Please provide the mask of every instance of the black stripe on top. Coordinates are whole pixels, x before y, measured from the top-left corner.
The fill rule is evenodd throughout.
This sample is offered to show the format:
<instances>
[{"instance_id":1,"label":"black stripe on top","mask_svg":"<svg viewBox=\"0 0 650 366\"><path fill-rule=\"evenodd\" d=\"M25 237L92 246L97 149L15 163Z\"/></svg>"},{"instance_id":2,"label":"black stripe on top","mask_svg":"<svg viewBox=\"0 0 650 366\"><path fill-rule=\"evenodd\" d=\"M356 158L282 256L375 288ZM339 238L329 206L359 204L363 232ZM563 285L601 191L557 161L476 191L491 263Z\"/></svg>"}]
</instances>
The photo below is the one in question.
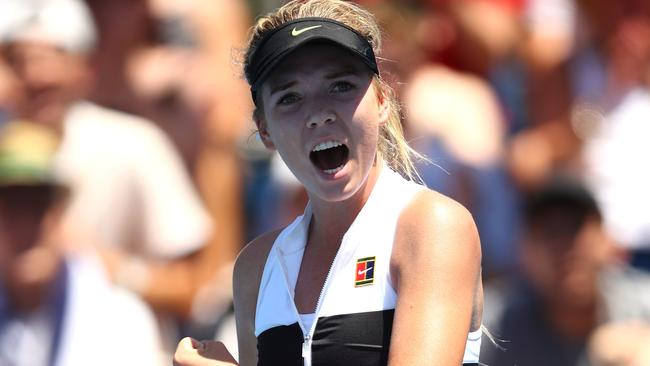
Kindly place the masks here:
<instances>
[{"instance_id":1,"label":"black stripe on top","mask_svg":"<svg viewBox=\"0 0 650 366\"><path fill-rule=\"evenodd\" d=\"M269 329L260 334L257 338L258 360L258 366L279 366L283 365L292 366L303 366L302 351L303 334L298 323L286 326L278 326Z\"/></svg>"},{"instance_id":2,"label":"black stripe on top","mask_svg":"<svg viewBox=\"0 0 650 366\"><path fill-rule=\"evenodd\" d=\"M318 318L312 342L312 366L380 366L387 365L394 314L394 309L379 311L337 315ZM262 332L258 337L258 366L303 365L302 352L303 334L297 322L291 325L274 327ZM479 366L475 362L464 366Z\"/></svg>"}]
</instances>

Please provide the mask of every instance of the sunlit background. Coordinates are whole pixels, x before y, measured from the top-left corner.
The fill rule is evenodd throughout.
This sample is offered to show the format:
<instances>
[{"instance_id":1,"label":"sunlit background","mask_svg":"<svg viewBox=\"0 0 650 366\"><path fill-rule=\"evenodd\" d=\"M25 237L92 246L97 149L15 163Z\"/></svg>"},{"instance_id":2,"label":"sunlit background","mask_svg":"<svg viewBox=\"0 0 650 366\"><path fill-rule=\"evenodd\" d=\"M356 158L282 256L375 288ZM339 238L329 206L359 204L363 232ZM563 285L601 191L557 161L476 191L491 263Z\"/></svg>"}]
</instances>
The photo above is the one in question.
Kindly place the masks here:
<instances>
[{"instance_id":1,"label":"sunlit background","mask_svg":"<svg viewBox=\"0 0 650 366\"><path fill-rule=\"evenodd\" d=\"M283 226L302 212L307 196L276 154L264 148L256 136L249 90L240 71L248 30L258 16L282 4L281 0L0 0L0 366L81 365L170 365L174 347L182 336L221 340L237 355L232 303L231 272L235 256L246 242L265 231ZM406 135L413 146L432 161L418 163L424 184L462 202L473 214L481 233L485 300L483 323L492 336L483 338L481 362L491 366L650 365L650 4L649 0L360 0L374 14L385 32L379 69L401 98Z\"/></svg>"}]
</instances>

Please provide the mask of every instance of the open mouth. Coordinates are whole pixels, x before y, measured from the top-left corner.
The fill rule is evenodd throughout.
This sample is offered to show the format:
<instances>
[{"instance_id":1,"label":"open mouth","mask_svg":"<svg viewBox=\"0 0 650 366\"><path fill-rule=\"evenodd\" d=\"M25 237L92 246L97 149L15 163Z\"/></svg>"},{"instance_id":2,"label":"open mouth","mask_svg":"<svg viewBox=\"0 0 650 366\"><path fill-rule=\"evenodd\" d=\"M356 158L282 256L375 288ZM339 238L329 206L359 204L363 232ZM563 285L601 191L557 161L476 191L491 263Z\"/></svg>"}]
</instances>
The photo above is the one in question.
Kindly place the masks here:
<instances>
[{"instance_id":1,"label":"open mouth","mask_svg":"<svg viewBox=\"0 0 650 366\"><path fill-rule=\"evenodd\" d=\"M314 147L310 153L310 159L315 166L327 174L333 174L341 170L348 160L349 150L346 145L338 141L332 140L320 143Z\"/></svg>"}]
</instances>

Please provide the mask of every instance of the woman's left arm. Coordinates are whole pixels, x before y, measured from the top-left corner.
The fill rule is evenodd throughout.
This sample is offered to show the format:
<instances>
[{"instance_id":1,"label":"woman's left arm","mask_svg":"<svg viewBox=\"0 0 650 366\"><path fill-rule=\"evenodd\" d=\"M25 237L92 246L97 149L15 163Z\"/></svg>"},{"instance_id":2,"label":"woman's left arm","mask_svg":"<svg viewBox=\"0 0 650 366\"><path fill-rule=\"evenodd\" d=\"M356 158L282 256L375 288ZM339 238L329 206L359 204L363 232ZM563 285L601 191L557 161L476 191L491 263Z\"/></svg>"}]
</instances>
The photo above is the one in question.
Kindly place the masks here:
<instances>
[{"instance_id":1,"label":"woman's left arm","mask_svg":"<svg viewBox=\"0 0 650 366\"><path fill-rule=\"evenodd\" d=\"M422 365L461 366L467 338L472 322L480 324L482 293L480 275L481 253L480 243L476 227L470 213L458 203L435 192L425 190L417 196L402 213L398 223L391 263L391 273L398 297L393 326L388 365Z\"/></svg>"}]
</instances>

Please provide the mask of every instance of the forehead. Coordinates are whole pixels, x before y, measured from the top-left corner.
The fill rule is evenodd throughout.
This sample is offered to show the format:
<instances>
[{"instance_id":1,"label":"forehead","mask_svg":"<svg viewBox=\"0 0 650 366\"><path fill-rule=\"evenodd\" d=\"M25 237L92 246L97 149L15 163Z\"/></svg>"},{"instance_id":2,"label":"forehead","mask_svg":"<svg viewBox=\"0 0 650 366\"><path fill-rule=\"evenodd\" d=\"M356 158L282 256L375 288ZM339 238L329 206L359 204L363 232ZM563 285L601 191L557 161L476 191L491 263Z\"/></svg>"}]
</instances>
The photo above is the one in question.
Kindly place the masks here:
<instances>
[{"instance_id":1,"label":"forehead","mask_svg":"<svg viewBox=\"0 0 650 366\"><path fill-rule=\"evenodd\" d=\"M0 187L0 212L25 212L29 211L38 212L45 210L51 205L55 197L57 188L54 185L42 183L44 184L24 185L8 185Z\"/></svg>"},{"instance_id":2,"label":"forehead","mask_svg":"<svg viewBox=\"0 0 650 366\"><path fill-rule=\"evenodd\" d=\"M271 84L302 74L311 75L315 75L321 72L332 73L347 72L355 74L371 74L372 72L360 59L360 58L349 51L339 46L328 43L311 43L303 46L286 56L274 69L264 85Z\"/></svg>"},{"instance_id":3,"label":"forehead","mask_svg":"<svg viewBox=\"0 0 650 366\"><path fill-rule=\"evenodd\" d=\"M65 62L73 57L55 46L45 42L17 42L6 46L3 53L10 62L37 61L46 62Z\"/></svg>"}]
</instances>

